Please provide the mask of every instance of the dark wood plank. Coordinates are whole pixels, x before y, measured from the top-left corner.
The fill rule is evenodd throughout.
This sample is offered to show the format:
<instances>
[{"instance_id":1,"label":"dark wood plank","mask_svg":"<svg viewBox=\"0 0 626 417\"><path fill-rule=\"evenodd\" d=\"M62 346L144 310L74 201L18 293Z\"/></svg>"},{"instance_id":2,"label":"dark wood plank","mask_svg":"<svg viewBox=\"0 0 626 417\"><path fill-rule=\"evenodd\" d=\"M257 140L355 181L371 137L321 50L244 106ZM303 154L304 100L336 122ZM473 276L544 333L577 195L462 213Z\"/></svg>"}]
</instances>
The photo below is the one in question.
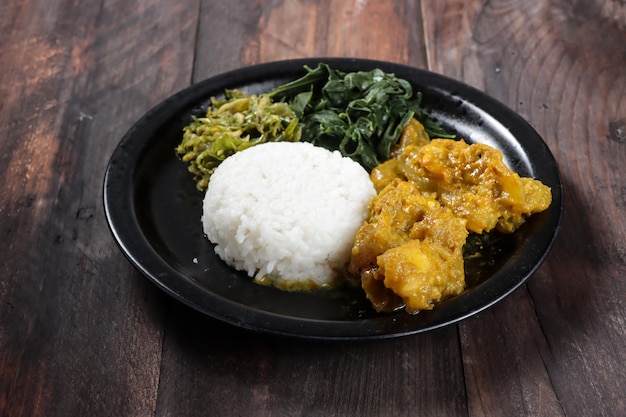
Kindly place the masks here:
<instances>
[{"instance_id":1,"label":"dark wood plank","mask_svg":"<svg viewBox=\"0 0 626 417\"><path fill-rule=\"evenodd\" d=\"M460 325L461 342L465 372L469 411L469 415L562 416L566 415L556 394L544 362L549 358L550 352L526 288L522 287L497 305Z\"/></svg>"},{"instance_id":2,"label":"dark wood plank","mask_svg":"<svg viewBox=\"0 0 626 417\"><path fill-rule=\"evenodd\" d=\"M529 292L521 291L501 306L462 326L464 363L473 378L467 379L471 415L545 415L533 406L547 407L548 415L622 415L626 413L626 360L624 314L626 287L622 278L626 274L623 168L626 156L623 137L626 111L626 49L626 9L621 2L608 0L587 2L550 1L530 2L492 1L425 3L425 21L431 23L427 34L429 62L435 70L466 81L496 97L524 116L546 140L558 160L565 184L565 215L560 237L545 264L528 283ZM483 341L491 335L498 338L495 345L485 349ZM498 353L497 344L505 351ZM507 387L519 391L513 394Z\"/></svg>"},{"instance_id":3,"label":"dark wood plank","mask_svg":"<svg viewBox=\"0 0 626 417\"><path fill-rule=\"evenodd\" d=\"M124 2L79 3L59 0L54 2L26 1L2 4L0 12L0 95L0 139L3 149L0 159L0 241L2 254L0 268L0 414L12 416L127 415L153 415L160 368L163 312L158 309L164 300L159 292L139 276L116 248L103 216L101 198L102 179L109 155L129 125L157 101L190 83L197 9L162 1Z\"/></svg>"},{"instance_id":4,"label":"dark wood plank","mask_svg":"<svg viewBox=\"0 0 626 417\"><path fill-rule=\"evenodd\" d=\"M199 28L195 74L195 79L199 80L236 67L277 60L322 56L344 56L377 59L410 64L423 67L425 63L425 49L420 10L415 1L398 1L391 3L384 0L348 2L337 0L308 1L300 0L286 2L266 1L247 2L239 0L226 3L205 1L202 7L202 23ZM226 32L229 36L220 36Z\"/></svg>"},{"instance_id":5,"label":"dark wood plank","mask_svg":"<svg viewBox=\"0 0 626 417\"><path fill-rule=\"evenodd\" d=\"M415 410L423 410L430 416L465 415L465 399L457 331L454 326L423 335L392 340L356 343L315 342L260 335L215 322L176 304L171 310L167 327L157 415L196 416L200 410L211 410L211 415L251 416L361 416L365 415L392 416L414 415Z\"/></svg>"}]
</instances>

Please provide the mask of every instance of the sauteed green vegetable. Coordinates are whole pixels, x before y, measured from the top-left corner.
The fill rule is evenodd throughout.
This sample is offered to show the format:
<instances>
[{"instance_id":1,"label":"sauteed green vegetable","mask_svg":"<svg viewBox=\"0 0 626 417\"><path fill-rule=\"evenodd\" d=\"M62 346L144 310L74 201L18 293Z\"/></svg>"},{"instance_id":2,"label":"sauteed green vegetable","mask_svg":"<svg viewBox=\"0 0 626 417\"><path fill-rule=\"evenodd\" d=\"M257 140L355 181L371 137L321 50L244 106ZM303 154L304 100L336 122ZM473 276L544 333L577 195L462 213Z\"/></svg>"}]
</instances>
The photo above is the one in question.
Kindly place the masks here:
<instances>
[{"instance_id":1,"label":"sauteed green vegetable","mask_svg":"<svg viewBox=\"0 0 626 417\"><path fill-rule=\"evenodd\" d=\"M438 122L431 119L421 106L421 92L414 93L411 83L379 69L347 73L334 69L325 64L320 64L314 69L306 67L307 74L301 78L276 88L268 94L273 98L287 100L299 118L302 129L302 140L316 143L325 139L330 139L332 147L338 148L344 156L350 156L369 170L388 159L391 147L397 142L403 129L413 117L419 120L431 137L446 138L455 137L446 133Z\"/></svg>"}]
</instances>

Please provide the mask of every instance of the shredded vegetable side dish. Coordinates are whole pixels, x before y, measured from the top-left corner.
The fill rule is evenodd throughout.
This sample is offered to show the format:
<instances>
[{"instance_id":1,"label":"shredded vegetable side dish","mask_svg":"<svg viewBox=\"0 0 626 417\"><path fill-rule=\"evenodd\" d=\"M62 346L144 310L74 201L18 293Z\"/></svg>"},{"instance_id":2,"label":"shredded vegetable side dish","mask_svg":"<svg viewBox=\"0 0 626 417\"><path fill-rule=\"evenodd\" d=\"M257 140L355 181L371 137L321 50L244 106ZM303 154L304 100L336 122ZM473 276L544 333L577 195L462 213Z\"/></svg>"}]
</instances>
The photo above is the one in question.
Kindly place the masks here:
<instances>
[{"instance_id":1,"label":"shredded vegetable side dish","mask_svg":"<svg viewBox=\"0 0 626 417\"><path fill-rule=\"evenodd\" d=\"M268 95L247 95L235 90L226 90L224 101L213 98L205 116L194 118L193 122L184 128L182 141L175 150L188 165L188 169L195 176L198 189L202 190L206 189L210 177L216 168L226 157L260 143L282 141L299 141L301 133L298 119L288 104L279 102L275 104Z\"/></svg>"}]
</instances>

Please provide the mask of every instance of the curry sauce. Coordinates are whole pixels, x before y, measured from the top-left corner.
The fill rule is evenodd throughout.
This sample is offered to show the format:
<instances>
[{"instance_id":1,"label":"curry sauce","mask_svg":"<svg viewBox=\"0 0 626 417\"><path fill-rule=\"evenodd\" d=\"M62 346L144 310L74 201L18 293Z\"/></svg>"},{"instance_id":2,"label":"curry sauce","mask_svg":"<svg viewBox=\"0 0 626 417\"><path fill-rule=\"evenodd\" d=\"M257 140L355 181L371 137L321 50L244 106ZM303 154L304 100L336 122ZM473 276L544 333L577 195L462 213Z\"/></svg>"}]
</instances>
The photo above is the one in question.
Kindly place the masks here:
<instances>
[{"instance_id":1,"label":"curry sauce","mask_svg":"<svg viewBox=\"0 0 626 417\"><path fill-rule=\"evenodd\" d=\"M505 165L501 152L487 145L444 139L430 139L420 123L414 119L406 126L391 159L375 167L370 175L378 194L370 203L368 219L356 234L349 270L361 277L361 284L376 311L391 311L404 307L410 312L433 308L435 303L461 293L465 286L464 266L462 249L470 232L480 234L494 230L503 233L511 233L521 226L529 215L548 209L551 202L551 189L536 179L521 177Z\"/></svg>"}]
</instances>

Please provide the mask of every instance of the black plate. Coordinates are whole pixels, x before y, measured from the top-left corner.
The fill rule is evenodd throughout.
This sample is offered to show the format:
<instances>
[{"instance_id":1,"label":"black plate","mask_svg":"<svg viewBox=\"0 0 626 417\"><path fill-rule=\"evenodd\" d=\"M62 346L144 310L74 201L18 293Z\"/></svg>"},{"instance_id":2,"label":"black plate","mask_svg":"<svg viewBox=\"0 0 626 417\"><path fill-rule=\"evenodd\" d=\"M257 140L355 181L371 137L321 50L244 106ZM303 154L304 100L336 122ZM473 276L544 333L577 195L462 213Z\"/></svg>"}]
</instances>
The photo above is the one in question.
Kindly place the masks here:
<instances>
[{"instance_id":1,"label":"black plate","mask_svg":"<svg viewBox=\"0 0 626 417\"><path fill-rule=\"evenodd\" d=\"M104 206L110 228L123 253L145 276L175 298L210 316L244 328L277 334L318 339L367 339L392 337L422 332L456 322L491 306L523 283L543 261L556 236L562 212L562 187L558 168L551 152L536 132L518 115L495 100L475 89L446 77L407 66L378 61L335 58L321 58L277 62L248 67L226 73L196 84L167 99L142 117L125 135L111 157L104 180ZM373 311L359 289L340 289L327 292L292 293L254 284L248 276L227 266L214 254L212 245L203 235L200 221L203 195L198 192L186 167L175 155L174 148L181 139L182 128L195 116L205 111L210 97L222 95L224 89L236 88L251 93L261 93L304 74L303 65L316 66L319 61L345 71L381 69L408 80L423 94L423 106L448 129L469 141L486 143L501 150L510 166L522 175L537 178L552 188L553 202L547 211L531 217L520 230L511 235L489 234L478 241L475 236L466 246L468 253L483 245L481 256L468 258L466 262L467 290L462 294L438 305L432 310L413 315L402 312L380 315Z\"/></svg>"}]
</instances>

